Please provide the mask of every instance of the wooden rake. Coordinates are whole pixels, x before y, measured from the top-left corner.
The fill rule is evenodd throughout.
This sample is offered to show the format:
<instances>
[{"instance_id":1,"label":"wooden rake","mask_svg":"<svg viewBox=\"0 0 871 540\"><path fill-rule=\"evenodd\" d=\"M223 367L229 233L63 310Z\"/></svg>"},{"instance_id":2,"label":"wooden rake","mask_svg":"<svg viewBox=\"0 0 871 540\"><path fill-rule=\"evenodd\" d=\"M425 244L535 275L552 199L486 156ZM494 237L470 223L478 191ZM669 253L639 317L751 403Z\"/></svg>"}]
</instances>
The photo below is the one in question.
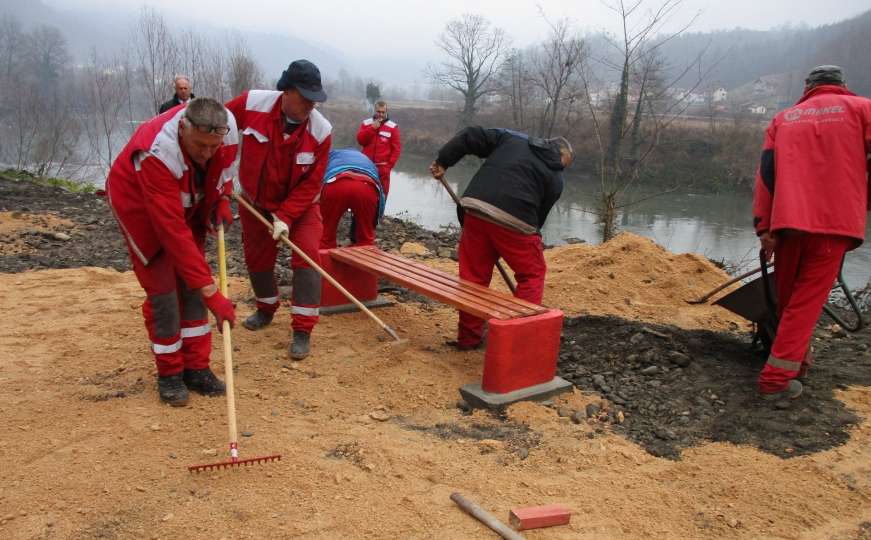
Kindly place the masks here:
<instances>
[{"instance_id":1,"label":"wooden rake","mask_svg":"<svg viewBox=\"0 0 871 540\"><path fill-rule=\"evenodd\" d=\"M230 322L225 320L222 327L223 347L229 434L229 444L230 460L207 464L192 465L188 467L189 472L198 472L264 463L281 459L281 455L277 454L243 459L239 459L234 389L234 378L232 354L233 351ZM228 294L225 243L223 222L218 227L218 259L220 289L225 298Z\"/></svg>"}]
</instances>

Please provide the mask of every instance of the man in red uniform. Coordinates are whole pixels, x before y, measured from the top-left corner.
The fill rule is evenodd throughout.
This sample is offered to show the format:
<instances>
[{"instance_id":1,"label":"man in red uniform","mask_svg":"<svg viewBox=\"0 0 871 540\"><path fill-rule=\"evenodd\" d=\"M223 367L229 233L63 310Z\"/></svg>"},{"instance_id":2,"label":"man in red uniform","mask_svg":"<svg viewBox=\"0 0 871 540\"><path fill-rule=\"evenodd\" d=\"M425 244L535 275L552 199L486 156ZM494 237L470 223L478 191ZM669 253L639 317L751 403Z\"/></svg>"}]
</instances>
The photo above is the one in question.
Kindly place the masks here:
<instances>
[{"instance_id":1,"label":"man in red uniform","mask_svg":"<svg viewBox=\"0 0 871 540\"><path fill-rule=\"evenodd\" d=\"M205 234L220 221L227 227L234 221L229 202L235 166L238 136L234 119L218 101L198 97L185 105L177 106L141 125L113 164L105 184L109 202L126 240L135 275L146 293L143 312L158 371L158 387L161 400L175 406L186 405L189 389L210 396L225 394L225 385L210 371L211 328L207 318L206 307L214 314L220 330L223 319L235 323L234 306L218 291L204 256Z\"/></svg>"},{"instance_id":2,"label":"man in red uniform","mask_svg":"<svg viewBox=\"0 0 871 540\"><path fill-rule=\"evenodd\" d=\"M470 127L461 131L441 148L430 169L434 178L441 178L447 169L469 153L486 159L471 181L461 199L461 214L462 232L458 249L460 278L489 287L494 266L501 256L514 272L517 285L514 296L538 304L542 301L546 268L540 231L552 207L559 198L563 188L562 171L572 163L573 153L568 141L562 138L548 139L531 138L511 130ZM457 347L465 351L482 346L485 323L482 319L460 312Z\"/></svg>"},{"instance_id":3,"label":"man in red uniform","mask_svg":"<svg viewBox=\"0 0 871 540\"><path fill-rule=\"evenodd\" d=\"M804 376L811 362L809 345L813 330L839 270L845 252L859 246L864 240L868 202L868 174L866 158L871 149L871 100L857 96L846 88L840 67L827 65L814 68L807 77L804 94L794 106L777 114L767 128L760 166L756 180L753 207L755 229L768 259L774 254L776 259L776 284L780 321L768 360L759 377L758 388L763 398L796 397L802 393L802 385L796 378Z\"/></svg>"},{"instance_id":4,"label":"man in red uniform","mask_svg":"<svg viewBox=\"0 0 871 540\"><path fill-rule=\"evenodd\" d=\"M353 214L355 226L351 245L373 245L375 240L375 229L383 214L385 198L379 180L377 169L371 161L359 151L352 149L337 149L330 152L321 200L324 228L320 245L321 249L331 249L337 246L336 235L339 222L349 208Z\"/></svg>"},{"instance_id":5,"label":"man in red uniform","mask_svg":"<svg viewBox=\"0 0 871 540\"><path fill-rule=\"evenodd\" d=\"M239 178L244 195L261 213L272 218L274 230L273 235L253 216L244 210L240 212L245 258L256 299L257 310L242 323L250 330L258 330L270 324L279 305L279 295L274 276L278 240L282 233L318 264L318 248L323 229L319 199L331 141L331 125L314 107L316 102L326 101L318 68L308 60L298 60L291 63L277 83L277 91L249 90L225 104L234 114L242 136ZM310 335L319 318L321 278L303 259L294 253L290 262L293 270L291 311L293 336L287 353L293 360L302 360L310 352Z\"/></svg>"},{"instance_id":6,"label":"man in red uniform","mask_svg":"<svg viewBox=\"0 0 871 540\"><path fill-rule=\"evenodd\" d=\"M378 170L385 198L387 197L389 192L391 171L400 157L401 149L400 132L397 124L389 119L386 102L378 101L375 105L374 117L365 119L358 128L357 140L364 155L374 162Z\"/></svg>"}]
</instances>

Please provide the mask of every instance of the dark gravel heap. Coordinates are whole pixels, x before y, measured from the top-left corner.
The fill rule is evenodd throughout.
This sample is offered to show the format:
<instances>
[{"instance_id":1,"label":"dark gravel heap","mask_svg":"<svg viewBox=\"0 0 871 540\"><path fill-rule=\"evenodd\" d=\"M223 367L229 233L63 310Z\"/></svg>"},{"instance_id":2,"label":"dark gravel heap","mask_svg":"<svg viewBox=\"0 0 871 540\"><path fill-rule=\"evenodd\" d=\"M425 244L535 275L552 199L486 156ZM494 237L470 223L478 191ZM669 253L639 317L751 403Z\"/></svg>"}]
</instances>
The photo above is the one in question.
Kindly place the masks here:
<instances>
[{"instance_id":1,"label":"dark gravel heap","mask_svg":"<svg viewBox=\"0 0 871 540\"><path fill-rule=\"evenodd\" d=\"M559 374L584 391L600 394L604 402L582 415L607 423L657 456L678 458L682 449L709 441L722 441L751 445L784 458L816 452L842 444L849 438L849 429L860 419L834 397L834 390L852 385L871 385L871 352L868 345L871 332L867 329L851 335L840 332L834 335L821 325L816 331L815 352L816 361L806 380L804 393L796 400L773 402L761 400L756 393L756 379L765 359L751 349L750 338L729 334L642 323L615 318L587 316L566 320L559 362ZM624 418L621 424L617 417L621 411Z\"/></svg>"}]
</instances>

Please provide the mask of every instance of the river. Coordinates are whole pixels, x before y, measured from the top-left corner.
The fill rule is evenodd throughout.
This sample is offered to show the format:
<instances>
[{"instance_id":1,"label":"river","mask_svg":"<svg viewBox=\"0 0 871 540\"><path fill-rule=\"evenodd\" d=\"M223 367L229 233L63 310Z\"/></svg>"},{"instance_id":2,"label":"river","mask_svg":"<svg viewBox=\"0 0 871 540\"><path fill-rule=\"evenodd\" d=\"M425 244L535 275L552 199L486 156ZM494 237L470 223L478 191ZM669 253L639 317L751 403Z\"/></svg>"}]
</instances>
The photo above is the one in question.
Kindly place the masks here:
<instances>
[{"instance_id":1,"label":"river","mask_svg":"<svg viewBox=\"0 0 871 540\"><path fill-rule=\"evenodd\" d=\"M750 194L738 193L713 194L669 193L640 202L620 213L618 219L619 230L627 231L650 238L674 253L694 252L725 263L731 268L748 269L758 266L758 241L752 226L752 198ZM445 189L427 173L429 161L413 156L403 157L392 175L391 188L386 210L387 214L411 220L429 229L457 223L455 207ZM594 244L601 241L600 227L597 223L596 181L569 174L564 193L551 212L543 230L544 243L556 245L565 243L567 238L577 238ZM848 286L855 288L865 286L871 279L871 246L867 243L847 254L844 271ZM460 195L477 168L477 160L467 158L447 172L448 182ZM653 194L639 189L630 195L638 201ZM865 235L871 240L871 226Z\"/></svg>"}]
</instances>

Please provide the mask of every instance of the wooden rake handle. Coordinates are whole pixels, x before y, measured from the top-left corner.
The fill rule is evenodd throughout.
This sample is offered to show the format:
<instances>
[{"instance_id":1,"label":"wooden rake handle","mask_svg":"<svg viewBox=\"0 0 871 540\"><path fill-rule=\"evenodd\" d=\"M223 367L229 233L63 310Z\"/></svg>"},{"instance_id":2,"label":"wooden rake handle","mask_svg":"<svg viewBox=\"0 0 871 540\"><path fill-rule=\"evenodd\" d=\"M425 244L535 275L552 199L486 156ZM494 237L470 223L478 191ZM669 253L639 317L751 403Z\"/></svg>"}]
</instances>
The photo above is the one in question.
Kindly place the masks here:
<instances>
[{"instance_id":1,"label":"wooden rake handle","mask_svg":"<svg viewBox=\"0 0 871 540\"><path fill-rule=\"evenodd\" d=\"M231 334L231 327L229 321L224 320L222 328L224 367L226 390L230 455L233 461L238 460L238 446L237 425L235 403L233 362L232 355L233 350ZM226 255L224 222L218 224L218 251L219 285L221 294L227 297L228 293Z\"/></svg>"},{"instance_id":2,"label":"wooden rake handle","mask_svg":"<svg viewBox=\"0 0 871 540\"><path fill-rule=\"evenodd\" d=\"M361 302L316 263L304 252L293 243L286 235L282 235L280 238L291 250L302 258L325 279L357 307L374 321L389 335L397 342L401 341L400 337L392 328L387 325ZM273 225L259 212L240 194L234 193L233 197L250 213L265 225L271 233L273 230Z\"/></svg>"}]
</instances>

